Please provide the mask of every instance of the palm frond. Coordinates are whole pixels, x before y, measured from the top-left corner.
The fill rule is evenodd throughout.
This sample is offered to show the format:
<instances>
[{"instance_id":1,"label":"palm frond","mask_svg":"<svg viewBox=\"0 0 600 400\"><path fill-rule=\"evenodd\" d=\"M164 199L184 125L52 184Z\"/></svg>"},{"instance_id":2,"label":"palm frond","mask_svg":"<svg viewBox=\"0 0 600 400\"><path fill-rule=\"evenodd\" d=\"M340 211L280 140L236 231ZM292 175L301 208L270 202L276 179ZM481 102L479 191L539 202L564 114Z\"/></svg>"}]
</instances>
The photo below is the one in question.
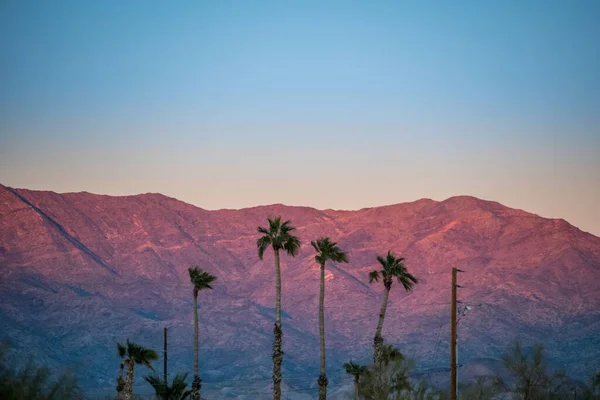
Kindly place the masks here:
<instances>
[{"instance_id":1,"label":"palm frond","mask_svg":"<svg viewBox=\"0 0 600 400\"><path fill-rule=\"evenodd\" d=\"M127 350L126 346L123 345L119 343L117 343L118 354L121 359L125 358L126 354L127 354Z\"/></svg>"},{"instance_id":2,"label":"palm frond","mask_svg":"<svg viewBox=\"0 0 600 400\"><path fill-rule=\"evenodd\" d=\"M336 242L332 242L329 237L322 237L310 243L317 252L315 259L318 263L323 264L329 260L336 262L342 262L347 263L348 259L347 254L338 247Z\"/></svg>"},{"instance_id":3,"label":"palm frond","mask_svg":"<svg viewBox=\"0 0 600 400\"><path fill-rule=\"evenodd\" d=\"M383 268L381 274L385 282L386 280L390 286L393 278L396 277L399 283L403 286L406 291L410 291L413 287L414 284L418 283L418 279L408 272L404 264L405 258L397 256L389 249L385 257L378 255L376 258Z\"/></svg>"},{"instance_id":4,"label":"palm frond","mask_svg":"<svg viewBox=\"0 0 600 400\"><path fill-rule=\"evenodd\" d=\"M257 227L257 232L265 235L270 235L270 231L267 229L263 227L259 227L261 226Z\"/></svg>"},{"instance_id":5,"label":"palm frond","mask_svg":"<svg viewBox=\"0 0 600 400\"><path fill-rule=\"evenodd\" d=\"M316 252L320 252L321 250L319 246L319 243L322 238L316 241L312 241L310 242L312 247L313 247Z\"/></svg>"},{"instance_id":6,"label":"palm frond","mask_svg":"<svg viewBox=\"0 0 600 400\"><path fill-rule=\"evenodd\" d=\"M269 223L270 231L273 233L278 233L280 229L281 223L281 217L279 216L272 218L267 218Z\"/></svg>"},{"instance_id":7,"label":"palm frond","mask_svg":"<svg viewBox=\"0 0 600 400\"><path fill-rule=\"evenodd\" d=\"M285 239L283 247L286 252L294 258L297 254L301 245L301 244L300 240L296 237L288 234Z\"/></svg>"},{"instance_id":8,"label":"palm frond","mask_svg":"<svg viewBox=\"0 0 600 400\"><path fill-rule=\"evenodd\" d=\"M413 286L413 285L418 283L418 279L404 269L404 273L401 273L403 274L397 276L397 279L399 283L403 286L406 291L408 291L412 290Z\"/></svg>"},{"instance_id":9,"label":"palm frond","mask_svg":"<svg viewBox=\"0 0 600 400\"><path fill-rule=\"evenodd\" d=\"M264 235L257 240L257 246L259 258L262 260L266 250L270 245L276 251L283 249L291 256L295 256L299 250L300 244L300 240L289 233L296 229L291 224L290 220L281 223L281 217L278 216L274 218L267 218L269 224L269 228L258 227L257 231Z\"/></svg>"},{"instance_id":10,"label":"palm frond","mask_svg":"<svg viewBox=\"0 0 600 400\"><path fill-rule=\"evenodd\" d=\"M364 373L367 369L367 367L350 361L350 362L344 364L344 367L347 373L357 377Z\"/></svg>"},{"instance_id":11,"label":"palm frond","mask_svg":"<svg viewBox=\"0 0 600 400\"><path fill-rule=\"evenodd\" d=\"M280 227L280 232L283 234L287 234L292 231L296 229L295 227L291 225L291 222L292 221L288 220L282 223Z\"/></svg>"},{"instance_id":12,"label":"palm frond","mask_svg":"<svg viewBox=\"0 0 600 400\"><path fill-rule=\"evenodd\" d=\"M205 271L198 267L193 267L188 269L190 277L191 282L194 286L194 289L198 291L206 289L212 289L211 283L215 281L217 277Z\"/></svg>"},{"instance_id":13,"label":"palm frond","mask_svg":"<svg viewBox=\"0 0 600 400\"><path fill-rule=\"evenodd\" d=\"M378 282L379 280L379 271L374 270L374 271L369 272L369 283Z\"/></svg>"},{"instance_id":14,"label":"palm frond","mask_svg":"<svg viewBox=\"0 0 600 400\"><path fill-rule=\"evenodd\" d=\"M383 349L383 356L384 362L388 363L394 361L403 360L405 357L403 353L392 345L385 345Z\"/></svg>"},{"instance_id":15,"label":"palm frond","mask_svg":"<svg viewBox=\"0 0 600 400\"><path fill-rule=\"evenodd\" d=\"M260 237L257 241L257 246L259 259L263 260L264 254L269 245L271 245L271 237L267 235Z\"/></svg>"}]
</instances>

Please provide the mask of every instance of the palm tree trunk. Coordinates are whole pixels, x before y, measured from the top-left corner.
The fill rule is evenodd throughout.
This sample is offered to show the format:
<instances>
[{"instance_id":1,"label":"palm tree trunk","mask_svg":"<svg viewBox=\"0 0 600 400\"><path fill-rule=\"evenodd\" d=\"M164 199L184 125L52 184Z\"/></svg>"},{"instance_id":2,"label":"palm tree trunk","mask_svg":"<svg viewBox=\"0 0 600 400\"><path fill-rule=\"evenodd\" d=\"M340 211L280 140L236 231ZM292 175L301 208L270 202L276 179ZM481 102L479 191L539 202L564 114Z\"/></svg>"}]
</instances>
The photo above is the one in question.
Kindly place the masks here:
<instances>
[{"instance_id":1,"label":"palm tree trunk","mask_svg":"<svg viewBox=\"0 0 600 400\"><path fill-rule=\"evenodd\" d=\"M354 380L354 398L355 400L359 400L359 376L357 375L355 375Z\"/></svg>"},{"instance_id":2,"label":"palm tree trunk","mask_svg":"<svg viewBox=\"0 0 600 400\"><path fill-rule=\"evenodd\" d=\"M319 400L326 400L327 388L328 380L326 374L326 365L325 342L324 312L325 283L324 274L325 270L325 266L323 262L320 269L320 286L319 309L319 323L320 345L320 375L318 379L319 389Z\"/></svg>"},{"instance_id":3,"label":"palm tree trunk","mask_svg":"<svg viewBox=\"0 0 600 400\"><path fill-rule=\"evenodd\" d=\"M281 400L281 380L282 382L281 368L283 359L282 342L281 313L281 274L279 250L274 248L274 252L276 279L276 318L274 330L273 357L273 396L274 400Z\"/></svg>"},{"instance_id":4,"label":"palm tree trunk","mask_svg":"<svg viewBox=\"0 0 600 400\"><path fill-rule=\"evenodd\" d=\"M197 300L198 292L194 289L194 372L194 378L192 384L192 400L200 400L200 391L201 381L198 374L199 346L199 337Z\"/></svg>"},{"instance_id":5,"label":"palm tree trunk","mask_svg":"<svg viewBox=\"0 0 600 400\"><path fill-rule=\"evenodd\" d=\"M127 400L131 400L133 397L133 389L134 371L134 367L135 363L131 360L129 360L128 363L128 367L125 384L125 399Z\"/></svg>"},{"instance_id":6,"label":"palm tree trunk","mask_svg":"<svg viewBox=\"0 0 600 400\"><path fill-rule=\"evenodd\" d=\"M116 400L122 400L123 396L123 392L125 385L125 383L123 379L124 366L124 362L121 362L120 366L120 370L119 377L117 381L117 393Z\"/></svg>"},{"instance_id":7,"label":"palm tree trunk","mask_svg":"<svg viewBox=\"0 0 600 400\"><path fill-rule=\"evenodd\" d=\"M379 366L382 360L383 350L383 346L382 329L383 325L388 302L389 294L391 286L386 283L385 288L384 295L380 312L379 319L374 340L374 364L376 368Z\"/></svg>"}]
</instances>

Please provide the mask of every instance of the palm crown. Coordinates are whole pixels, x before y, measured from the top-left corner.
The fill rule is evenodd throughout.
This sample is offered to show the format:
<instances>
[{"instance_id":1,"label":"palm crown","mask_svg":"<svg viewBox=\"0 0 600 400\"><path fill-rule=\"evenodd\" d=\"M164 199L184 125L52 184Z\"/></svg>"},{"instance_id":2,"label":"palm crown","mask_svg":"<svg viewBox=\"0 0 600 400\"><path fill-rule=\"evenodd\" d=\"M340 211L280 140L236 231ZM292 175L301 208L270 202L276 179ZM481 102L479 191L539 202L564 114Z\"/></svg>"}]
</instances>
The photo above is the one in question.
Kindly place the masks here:
<instances>
[{"instance_id":1,"label":"palm crown","mask_svg":"<svg viewBox=\"0 0 600 400\"><path fill-rule=\"evenodd\" d=\"M350 362L344 364L344 367L347 373L352 375L356 378L363 374L367 369L367 367L350 361Z\"/></svg>"},{"instance_id":2,"label":"palm crown","mask_svg":"<svg viewBox=\"0 0 600 400\"><path fill-rule=\"evenodd\" d=\"M157 397L162 400L183 400L188 399L192 392L191 390L186 390L187 385L186 380L188 373L178 373L174 378L171 385L156 376L146 376L145 380L152 385L155 390Z\"/></svg>"},{"instance_id":3,"label":"palm crown","mask_svg":"<svg viewBox=\"0 0 600 400\"><path fill-rule=\"evenodd\" d=\"M268 218L269 226L268 228L258 227L257 231L263 235L257 241L258 255L262 261L264 253L269 246L272 246L275 251L283 249L291 256L295 256L300 248L300 240L290 233L297 228L290 225L291 221L281 222L281 217L272 218Z\"/></svg>"},{"instance_id":4,"label":"palm crown","mask_svg":"<svg viewBox=\"0 0 600 400\"><path fill-rule=\"evenodd\" d=\"M323 237L315 241L311 241L311 244L317 253L315 257L315 261L320 264L324 265L326 261L330 260L334 262L342 262L347 263L348 261L347 254L338 247L336 242L332 242L328 237Z\"/></svg>"},{"instance_id":5,"label":"palm crown","mask_svg":"<svg viewBox=\"0 0 600 400\"><path fill-rule=\"evenodd\" d=\"M382 268L380 271L376 270L369 272L369 283L378 282L380 276L381 276L386 287L390 288L394 277L396 277L398 282L403 286L406 291L412 290L413 284L418 283L418 279L408 272L404 264L404 258L396 256L389 250L385 258L381 256L377 256L377 261L381 264Z\"/></svg>"},{"instance_id":6,"label":"palm crown","mask_svg":"<svg viewBox=\"0 0 600 400\"><path fill-rule=\"evenodd\" d=\"M149 368L153 371L153 369L150 363L158 359L158 355L156 351L152 350L136 344L127 339L125 346L119 343L117 345L119 356L120 358L129 360L137 364L142 364Z\"/></svg>"},{"instance_id":7,"label":"palm crown","mask_svg":"<svg viewBox=\"0 0 600 400\"><path fill-rule=\"evenodd\" d=\"M215 281L217 278L209 273L204 271L198 267L188 268L191 282L194 286L194 294L196 294L201 290L212 289L211 283Z\"/></svg>"}]
</instances>

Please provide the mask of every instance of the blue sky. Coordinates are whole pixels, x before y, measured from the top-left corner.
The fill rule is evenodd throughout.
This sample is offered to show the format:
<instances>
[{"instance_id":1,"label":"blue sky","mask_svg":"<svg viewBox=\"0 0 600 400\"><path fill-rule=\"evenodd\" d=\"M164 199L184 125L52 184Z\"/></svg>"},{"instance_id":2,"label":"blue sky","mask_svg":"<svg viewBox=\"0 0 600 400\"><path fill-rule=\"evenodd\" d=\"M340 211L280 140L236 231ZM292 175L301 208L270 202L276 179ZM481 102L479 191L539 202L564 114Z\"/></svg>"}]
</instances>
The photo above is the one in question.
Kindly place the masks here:
<instances>
[{"instance_id":1,"label":"blue sky","mask_svg":"<svg viewBox=\"0 0 600 400\"><path fill-rule=\"evenodd\" d=\"M456 194L471 194L551 217L561 217L600 236L600 60L600 1L547 1L210 1L2 1L0 11L0 182L11 186L62 191L86 191L111 194L161 192L206 208L240 207L278 202L327 208L355 208L401 202L426 197L440 200Z\"/></svg>"}]
</instances>

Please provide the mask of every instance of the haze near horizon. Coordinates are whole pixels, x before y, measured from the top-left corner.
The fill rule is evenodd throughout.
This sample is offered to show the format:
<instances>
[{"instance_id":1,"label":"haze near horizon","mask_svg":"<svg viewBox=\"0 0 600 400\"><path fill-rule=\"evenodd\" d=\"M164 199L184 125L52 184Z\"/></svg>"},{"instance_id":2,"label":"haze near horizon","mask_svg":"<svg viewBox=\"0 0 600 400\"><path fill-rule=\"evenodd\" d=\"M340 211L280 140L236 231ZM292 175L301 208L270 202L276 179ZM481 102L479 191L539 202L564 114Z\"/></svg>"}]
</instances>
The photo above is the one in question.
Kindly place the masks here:
<instances>
[{"instance_id":1,"label":"haze near horizon","mask_svg":"<svg viewBox=\"0 0 600 400\"><path fill-rule=\"evenodd\" d=\"M379 2L372 4L353 2L264 2L227 4L222 2L172 3L139 1L90 3L63 1L50 3L6 1L0 8L0 179L7 186L63 192L82 191L115 195L157 192L209 209L236 208L275 203L339 209L353 209L431 198L438 201L456 195L472 195L548 217L561 218L600 237L600 61L600 3L591 1L471 2Z\"/></svg>"}]
</instances>

